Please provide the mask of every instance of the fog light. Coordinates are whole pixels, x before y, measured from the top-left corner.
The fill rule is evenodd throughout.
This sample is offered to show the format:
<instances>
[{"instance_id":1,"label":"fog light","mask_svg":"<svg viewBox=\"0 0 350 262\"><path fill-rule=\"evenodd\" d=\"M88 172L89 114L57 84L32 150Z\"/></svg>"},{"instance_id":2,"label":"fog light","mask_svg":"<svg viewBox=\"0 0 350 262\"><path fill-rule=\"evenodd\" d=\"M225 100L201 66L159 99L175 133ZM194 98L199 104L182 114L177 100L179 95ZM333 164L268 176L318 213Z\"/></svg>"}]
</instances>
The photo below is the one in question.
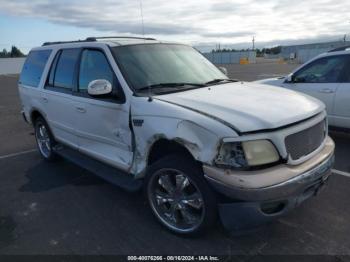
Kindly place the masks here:
<instances>
[{"instance_id":1,"label":"fog light","mask_svg":"<svg viewBox=\"0 0 350 262\"><path fill-rule=\"evenodd\" d=\"M286 207L286 203L284 202L278 201L280 202L270 202L261 204L261 211L266 214L270 215L275 214L280 212Z\"/></svg>"}]
</instances>

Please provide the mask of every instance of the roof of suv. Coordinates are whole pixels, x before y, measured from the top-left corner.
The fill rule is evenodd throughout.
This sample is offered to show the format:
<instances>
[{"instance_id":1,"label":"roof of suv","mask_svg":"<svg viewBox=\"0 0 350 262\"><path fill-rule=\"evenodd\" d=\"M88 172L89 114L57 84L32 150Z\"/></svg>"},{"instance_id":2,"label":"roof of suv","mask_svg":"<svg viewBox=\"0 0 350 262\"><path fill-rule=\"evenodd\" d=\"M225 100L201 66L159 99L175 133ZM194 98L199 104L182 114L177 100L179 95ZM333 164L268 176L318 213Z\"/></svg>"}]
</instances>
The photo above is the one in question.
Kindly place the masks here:
<instances>
[{"instance_id":1,"label":"roof of suv","mask_svg":"<svg viewBox=\"0 0 350 262\"><path fill-rule=\"evenodd\" d=\"M327 52L329 53L343 51L350 51L350 45L345 45L347 46L344 46L333 49Z\"/></svg>"},{"instance_id":2,"label":"roof of suv","mask_svg":"<svg viewBox=\"0 0 350 262\"><path fill-rule=\"evenodd\" d=\"M343 47L337 48L326 52L321 54L317 56L311 60L309 61L312 61L322 57L338 56L341 55L350 55L350 46L345 46Z\"/></svg>"},{"instance_id":3,"label":"roof of suv","mask_svg":"<svg viewBox=\"0 0 350 262\"><path fill-rule=\"evenodd\" d=\"M175 42L160 41L153 38L141 37L117 36L115 37L89 37L83 40L66 41L48 42L42 43L44 44L40 47L34 49L39 49L44 48L50 46L56 47L58 46L62 47L63 46L75 46L80 45L78 46L84 45L84 46L100 44L106 44L112 47L117 46L132 45L149 43L147 44L158 43L171 43L175 44Z\"/></svg>"},{"instance_id":4,"label":"roof of suv","mask_svg":"<svg viewBox=\"0 0 350 262\"><path fill-rule=\"evenodd\" d=\"M320 55L327 56L344 55L349 55L350 53L350 46L344 46L342 47L336 48L322 54Z\"/></svg>"},{"instance_id":5,"label":"roof of suv","mask_svg":"<svg viewBox=\"0 0 350 262\"><path fill-rule=\"evenodd\" d=\"M31 50L54 49L63 48L86 47L97 47L103 45L107 45L111 47L131 45L144 44L155 44L159 43L170 44L179 44L179 43L167 41L160 41L153 38L142 37L122 36L112 36L110 37L89 37L83 40L63 41L51 42L47 42L43 43L41 47L35 47Z\"/></svg>"}]
</instances>

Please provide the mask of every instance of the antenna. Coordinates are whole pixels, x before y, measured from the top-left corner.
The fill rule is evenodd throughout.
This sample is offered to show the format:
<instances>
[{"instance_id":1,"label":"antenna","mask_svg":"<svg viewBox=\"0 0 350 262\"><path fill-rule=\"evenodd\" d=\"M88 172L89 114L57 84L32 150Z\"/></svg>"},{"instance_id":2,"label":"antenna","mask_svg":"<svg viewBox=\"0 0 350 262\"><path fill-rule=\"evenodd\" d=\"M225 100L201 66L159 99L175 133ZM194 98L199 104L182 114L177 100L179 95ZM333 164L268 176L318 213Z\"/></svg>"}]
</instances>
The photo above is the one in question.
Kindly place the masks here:
<instances>
[{"instance_id":1,"label":"antenna","mask_svg":"<svg viewBox=\"0 0 350 262\"><path fill-rule=\"evenodd\" d=\"M143 9L142 0L139 0L140 6L141 19L142 25L142 35L144 36L145 35L144 28L144 22L143 13Z\"/></svg>"}]
</instances>

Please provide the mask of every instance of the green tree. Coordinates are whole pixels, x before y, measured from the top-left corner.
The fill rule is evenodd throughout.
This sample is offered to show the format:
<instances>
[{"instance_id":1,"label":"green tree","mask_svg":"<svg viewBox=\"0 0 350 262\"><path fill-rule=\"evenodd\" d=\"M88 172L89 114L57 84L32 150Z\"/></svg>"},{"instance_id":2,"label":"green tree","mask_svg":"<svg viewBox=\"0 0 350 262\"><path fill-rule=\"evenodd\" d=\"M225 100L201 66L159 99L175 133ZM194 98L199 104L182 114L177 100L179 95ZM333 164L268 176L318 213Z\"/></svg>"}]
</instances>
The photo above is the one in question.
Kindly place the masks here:
<instances>
[{"instance_id":1,"label":"green tree","mask_svg":"<svg viewBox=\"0 0 350 262\"><path fill-rule=\"evenodd\" d=\"M0 51L0 58L18 57L23 57L25 56L16 46L12 46L11 49L11 51L9 52L5 49L2 50L4 51Z\"/></svg>"},{"instance_id":2,"label":"green tree","mask_svg":"<svg viewBox=\"0 0 350 262\"><path fill-rule=\"evenodd\" d=\"M11 48L10 57L23 57L24 55L16 46L12 46Z\"/></svg>"},{"instance_id":3,"label":"green tree","mask_svg":"<svg viewBox=\"0 0 350 262\"><path fill-rule=\"evenodd\" d=\"M8 53L6 49L3 49L2 53L1 51L0 53L0 57L3 58L8 57Z\"/></svg>"}]
</instances>

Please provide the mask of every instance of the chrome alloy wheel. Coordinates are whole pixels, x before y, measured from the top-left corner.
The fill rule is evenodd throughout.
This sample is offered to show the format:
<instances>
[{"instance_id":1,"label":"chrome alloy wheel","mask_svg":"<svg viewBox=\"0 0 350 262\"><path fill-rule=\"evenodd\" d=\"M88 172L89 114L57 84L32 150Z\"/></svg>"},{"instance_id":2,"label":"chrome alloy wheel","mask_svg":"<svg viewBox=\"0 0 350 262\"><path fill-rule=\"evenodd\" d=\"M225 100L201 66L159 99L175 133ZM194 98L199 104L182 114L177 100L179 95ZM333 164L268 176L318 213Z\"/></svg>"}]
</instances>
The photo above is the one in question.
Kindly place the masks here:
<instances>
[{"instance_id":1,"label":"chrome alloy wheel","mask_svg":"<svg viewBox=\"0 0 350 262\"><path fill-rule=\"evenodd\" d=\"M45 125L41 123L39 123L36 127L36 131L35 133L38 146L41 153L45 158L49 158L51 153L51 142L49 134L47 129Z\"/></svg>"},{"instance_id":2,"label":"chrome alloy wheel","mask_svg":"<svg viewBox=\"0 0 350 262\"><path fill-rule=\"evenodd\" d=\"M205 214L205 208L202 195L198 188L190 179L190 178L180 171L175 169L160 169L153 175L149 185L148 196L152 209L160 220L169 228L180 233L190 232L196 230L203 222Z\"/></svg>"}]
</instances>

